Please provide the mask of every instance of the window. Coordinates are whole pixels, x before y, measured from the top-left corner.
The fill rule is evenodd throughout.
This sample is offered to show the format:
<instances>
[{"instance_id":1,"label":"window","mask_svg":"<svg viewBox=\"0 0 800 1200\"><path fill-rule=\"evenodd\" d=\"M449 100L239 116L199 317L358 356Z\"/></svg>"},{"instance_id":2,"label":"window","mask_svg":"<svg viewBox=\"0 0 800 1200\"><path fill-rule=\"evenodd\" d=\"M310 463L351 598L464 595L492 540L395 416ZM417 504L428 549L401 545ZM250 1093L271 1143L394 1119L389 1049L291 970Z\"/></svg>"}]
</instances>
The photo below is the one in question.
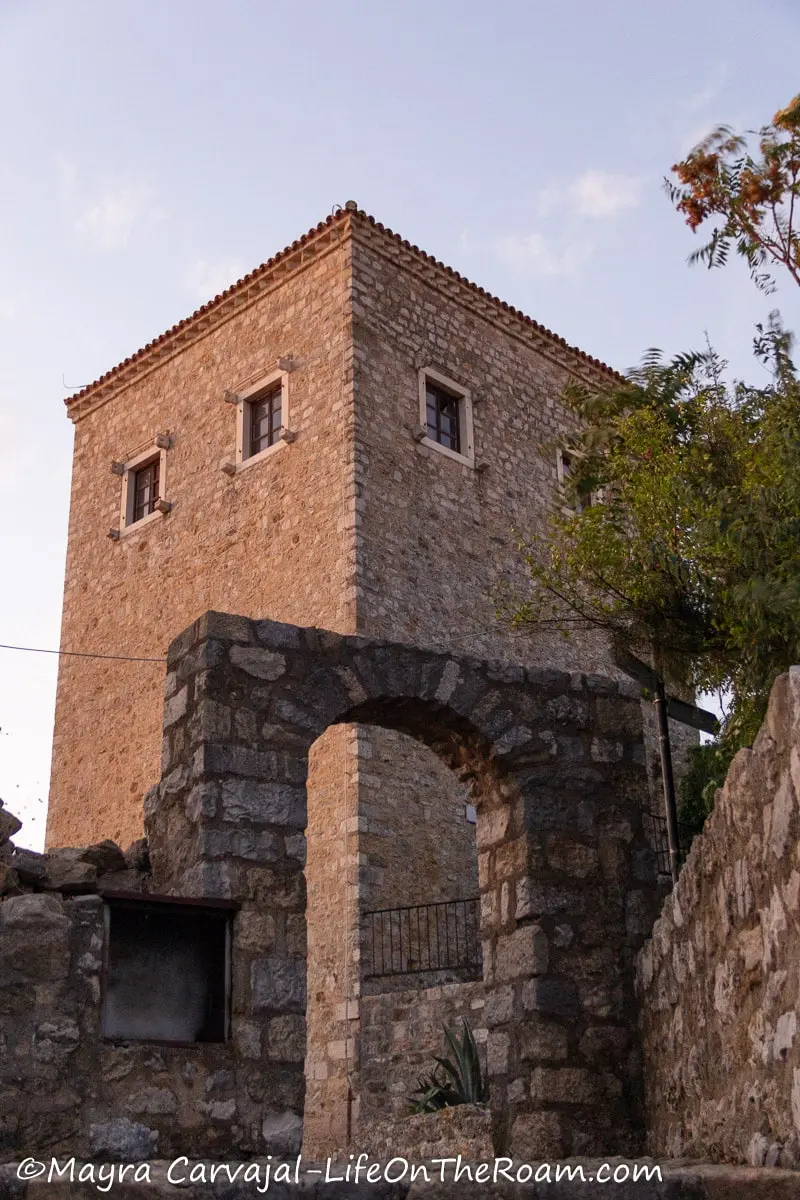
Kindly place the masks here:
<instances>
[{"instance_id":1,"label":"window","mask_svg":"<svg viewBox=\"0 0 800 1200\"><path fill-rule=\"evenodd\" d=\"M102 1033L105 1038L170 1043L219 1042L227 1040L230 1002L230 907L106 895L106 965L102 1012Z\"/></svg>"},{"instance_id":2,"label":"window","mask_svg":"<svg viewBox=\"0 0 800 1200\"><path fill-rule=\"evenodd\" d=\"M416 439L424 445L436 448L445 454L467 465L474 466L473 427L471 393L454 381L432 369L423 369L419 374L420 428Z\"/></svg>"},{"instance_id":3,"label":"window","mask_svg":"<svg viewBox=\"0 0 800 1200\"><path fill-rule=\"evenodd\" d=\"M568 481L576 472L577 463L574 456L565 450L557 450L557 474L563 492ZM593 498L592 491L579 484L575 498L575 510L579 513L592 506Z\"/></svg>"},{"instance_id":4,"label":"window","mask_svg":"<svg viewBox=\"0 0 800 1200\"><path fill-rule=\"evenodd\" d=\"M112 462L112 471L122 477L120 516L120 529L110 531L110 536L117 538L133 528L137 528L147 522L157 519L171 510L172 506L165 498L167 448L171 445L169 434L159 434L154 443L125 462Z\"/></svg>"},{"instance_id":5,"label":"window","mask_svg":"<svg viewBox=\"0 0 800 1200\"><path fill-rule=\"evenodd\" d=\"M454 452L460 453L461 440L460 431L459 397L447 391L443 387L428 380L426 384L426 413L428 437Z\"/></svg>"},{"instance_id":6,"label":"window","mask_svg":"<svg viewBox=\"0 0 800 1200\"><path fill-rule=\"evenodd\" d=\"M155 511L155 504L159 497L159 460L155 459L142 467L135 470L133 480L133 506L132 521L136 522Z\"/></svg>"},{"instance_id":7,"label":"window","mask_svg":"<svg viewBox=\"0 0 800 1200\"><path fill-rule=\"evenodd\" d=\"M279 382L262 395L248 403L249 411L249 424L248 457L252 457L276 443L279 438L282 421L282 386Z\"/></svg>"},{"instance_id":8,"label":"window","mask_svg":"<svg viewBox=\"0 0 800 1200\"><path fill-rule=\"evenodd\" d=\"M294 435L288 430L288 371L278 370L240 393L227 393L226 398L237 406L237 440L235 464L226 464L223 468L228 474L234 474L276 451L283 445L293 440Z\"/></svg>"}]
</instances>

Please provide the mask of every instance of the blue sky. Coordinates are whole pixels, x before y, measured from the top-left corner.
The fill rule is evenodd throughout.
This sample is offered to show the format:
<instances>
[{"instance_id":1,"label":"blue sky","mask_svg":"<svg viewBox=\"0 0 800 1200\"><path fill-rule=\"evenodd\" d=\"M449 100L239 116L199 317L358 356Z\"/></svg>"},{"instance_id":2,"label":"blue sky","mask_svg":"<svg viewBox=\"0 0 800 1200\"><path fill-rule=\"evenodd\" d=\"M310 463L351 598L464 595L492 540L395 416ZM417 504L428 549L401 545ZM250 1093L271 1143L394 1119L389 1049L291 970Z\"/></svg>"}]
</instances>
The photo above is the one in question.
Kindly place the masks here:
<instances>
[{"instance_id":1,"label":"blue sky","mask_svg":"<svg viewBox=\"0 0 800 1200\"><path fill-rule=\"evenodd\" d=\"M294 3L154 0L0 0L0 103L4 115L0 178L0 544L5 572L0 597L0 643L58 647L73 430L61 402L68 389L86 384L351 198L397 231L592 354L623 370L654 344L670 352L702 344L705 330L738 372L758 378L748 354L752 326L777 302L791 326L798 327L797 300L785 286L770 302L756 293L740 263L719 274L686 267L685 259L696 243L664 196L660 182L672 163L718 122L744 128L761 125L799 90L800 9L790 2L726 0L543 3L538 0ZM48 783L56 659L2 650L0 654L0 796L27 821L19 842L40 845Z\"/></svg>"}]
</instances>

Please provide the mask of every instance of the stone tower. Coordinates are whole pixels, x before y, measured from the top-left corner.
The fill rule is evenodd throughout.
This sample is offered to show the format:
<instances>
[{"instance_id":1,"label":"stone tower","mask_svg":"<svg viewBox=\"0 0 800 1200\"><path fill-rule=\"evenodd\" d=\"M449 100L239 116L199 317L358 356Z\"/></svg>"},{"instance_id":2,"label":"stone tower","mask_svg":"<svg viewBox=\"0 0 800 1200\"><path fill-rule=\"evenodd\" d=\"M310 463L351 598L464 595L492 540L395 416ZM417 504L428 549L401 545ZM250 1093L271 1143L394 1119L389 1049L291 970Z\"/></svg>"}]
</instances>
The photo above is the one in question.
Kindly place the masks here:
<instances>
[{"instance_id":1,"label":"stone tower","mask_svg":"<svg viewBox=\"0 0 800 1200\"><path fill-rule=\"evenodd\" d=\"M609 369L411 245L350 204L68 401L75 443L61 649L110 657L62 657L59 674L47 844L81 844L109 837L126 844L142 834L142 798L160 776L164 659L169 642L204 611L212 609L516 662L612 674L602 642L516 641L497 623L491 589L498 579L525 584L515 533L539 528L559 480L556 447L571 426L558 398L567 379L608 380ZM307 1125L321 1146L342 1139L341 1122L352 1120L353 1075L360 1068L352 1034L365 984L358 914L470 898L478 893L473 819L461 783L425 748L391 731L334 726L316 743L310 773L308 841L309 973ZM431 1016L435 1050L444 1012ZM180 720L167 703L164 721ZM367 1104L369 1080L359 1090Z\"/></svg>"}]
</instances>

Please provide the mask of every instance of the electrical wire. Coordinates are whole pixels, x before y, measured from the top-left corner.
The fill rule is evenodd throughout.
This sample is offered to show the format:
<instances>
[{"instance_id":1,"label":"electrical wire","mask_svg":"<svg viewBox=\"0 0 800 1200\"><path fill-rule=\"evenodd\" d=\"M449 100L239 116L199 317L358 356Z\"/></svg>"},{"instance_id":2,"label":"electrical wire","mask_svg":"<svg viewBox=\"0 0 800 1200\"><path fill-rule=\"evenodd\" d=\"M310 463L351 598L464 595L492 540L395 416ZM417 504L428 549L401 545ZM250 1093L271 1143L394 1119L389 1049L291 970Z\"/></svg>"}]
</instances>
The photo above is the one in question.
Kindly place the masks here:
<instances>
[{"instance_id":1,"label":"electrical wire","mask_svg":"<svg viewBox=\"0 0 800 1200\"><path fill-rule=\"evenodd\" d=\"M151 657L129 656L58 650L28 647L6 644L0 644L0 649L46 654L118 661L163 663L167 661L165 657Z\"/></svg>"}]
</instances>

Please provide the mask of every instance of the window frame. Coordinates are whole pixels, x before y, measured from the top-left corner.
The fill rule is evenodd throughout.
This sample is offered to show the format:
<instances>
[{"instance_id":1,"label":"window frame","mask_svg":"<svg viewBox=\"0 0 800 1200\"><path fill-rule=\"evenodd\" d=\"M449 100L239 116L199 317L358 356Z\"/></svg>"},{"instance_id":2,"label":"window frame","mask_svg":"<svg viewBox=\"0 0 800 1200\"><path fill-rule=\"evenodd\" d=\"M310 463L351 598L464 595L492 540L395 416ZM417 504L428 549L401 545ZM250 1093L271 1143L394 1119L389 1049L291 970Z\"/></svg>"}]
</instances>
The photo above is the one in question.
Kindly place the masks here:
<instances>
[{"instance_id":1,"label":"window frame","mask_svg":"<svg viewBox=\"0 0 800 1200\"><path fill-rule=\"evenodd\" d=\"M236 442L236 469L237 473L265 459L279 450L288 441L283 435L289 427L289 373L282 369L277 369L264 376L236 396L237 419ZM276 385L280 387L281 407L281 417L277 435L274 442L255 454L244 453L251 445L251 423L253 406L261 397L277 389Z\"/></svg>"},{"instance_id":2,"label":"window frame","mask_svg":"<svg viewBox=\"0 0 800 1200\"><path fill-rule=\"evenodd\" d=\"M148 1046L172 1046L189 1048L229 1044L232 1036L232 1010L234 921L241 907L237 901L209 898L196 899L137 892L110 890L103 893L103 944L100 989L100 1036L102 1041L111 1044L124 1044ZM166 915L190 916L194 914L205 914L214 921L224 922L223 991L222 1038L187 1040L139 1036L109 1032L107 1001L111 979L110 962L112 913L116 911L149 911Z\"/></svg>"},{"instance_id":3,"label":"window frame","mask_svg":"<svg viewBox=\"0 0 800 1200\"><path fill-rule=\"evenodd\" d=\"M158 462L158 495L154 503L165 501L167 449L154 443L123 464L122 475L122 488L120 508L120 536L124 536L129 532L141 530L146 525L165 515L161 508L155 507L151 512L135 521L134 514L136 494L136 474L153 462Z\"/></svg>"},{"instance_id":4,"label":"window frame","mask_svg":"<svg viewBox=\"0 0 800 1200\"><path fill-rule=\"evenodd\" d=\"M576 458L581 457L573 451L558 448L556 452L556 460L558 484L563 494L565 481L569 476L571 468ZM582 493L576 493L576 505L574 506L564 503L564 512L575 512L580 514L598 502L599 497L590 491Z\"/></svg>"},{"instance_id":5,"label":"window frame","mask_svg":"<svg viewBox=\"0 0 800 1200\"><path fill-rule=\"evenodd\" d=\"M423 446L427 446L463 465L475 468L475 458L472 392L450 377L433 368L424 367L419 369L418 376L420 431L419 443ZM429 382L450 395L458 401L458 419L460 451L455 451L430 437L428 430L427 407L427 386Z\"/></svg>"}]
</instances>

